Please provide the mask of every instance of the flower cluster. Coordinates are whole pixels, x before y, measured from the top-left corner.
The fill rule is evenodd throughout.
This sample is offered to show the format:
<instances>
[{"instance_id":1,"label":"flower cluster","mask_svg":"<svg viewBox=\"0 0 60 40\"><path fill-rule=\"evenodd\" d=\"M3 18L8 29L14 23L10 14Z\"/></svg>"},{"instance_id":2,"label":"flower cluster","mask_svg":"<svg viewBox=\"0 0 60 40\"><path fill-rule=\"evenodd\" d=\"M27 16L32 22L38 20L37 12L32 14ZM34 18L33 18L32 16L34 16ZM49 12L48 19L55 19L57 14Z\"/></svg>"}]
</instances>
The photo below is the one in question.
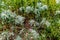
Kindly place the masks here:
<instances>
[{"instance_id":1,"label":"flower cluster","mask_svg":"<svg viewBox=\"0 0 60 40\"><path fill-rule=\"evenodd\" d=\"M45 19L47 18L43 18L41 22L39 23L41 24L45 25L44 24L48 27L52 24L47 20Z\"/></svg>"},{"instance_id":2,"label":"flower cluster","mask_svg":"<svg viewBox=\"0 0 60 40\"><path fill-rule=\"evenodd\" d=\"M2 12L0 16L2 17L0 17L2 21L3 22L7 23L14 22L14 20L16 16L17 15L9 10L6 10Z\"/></svg>"},{"instance_id":3,"label":"flower cluster","mask_svg":"<svg viewBox=\"0 0 60 40\"><path fill-rule=\"evenodd\" d=\"M59 4L60 0L56 0L56 3Z\"/></svg>"},{"instance_id":4,"label":"flower cluster","mask_svg":"<svg viewBox=\"0 0 60 40\"><path fill-rule=\"evenodd\" d=\"M18 9L23 13L24 12L28 14L32 13L36 15L35 16L36 21L40 21L40 18L39 20L41 12L47 10L48 10L48 6L41 3L42 2L37 2L36 6L27 6L25 7L23 6Z\"/></svg>"},{"instance_id":5,"label":"flower cluster","mask_svg":"<svg viewBox=\"0 0 60 40\"><path fill-rule=\"evenodd\" d=\"M21 7L18 9L22 12L24 12L25 8L26 7Z\"/></svg>"},{"instance_id":6,"label":"flower cluster","mask_svg":"<svg viewBox=\"0 0 60 40\"><path fill-rule=\"evenodd\" d=\"M39 11L43 11L48 9L48 6L46 5L44 5L40 2L39 1L35 7L31 6L21 7L19 8L22 13L24 9L24 12L28 13L32 12L33 13L34 12L36 14L41 12Z\"/></svg>"},{"instance_id":7,"label":"flower cluster","mask_svg":"<svg viewBox=\"0 0 60 40\"><path fill-rule=\"evenodd\" d=\"M3 1L1 4L3 7L5 5Z\"/></svg>"},{"instance_id":8,"label":"flower cluster","mask_svg":"<svg viewBox=\"0 0 60 40\"><path fill-rule=\"evenodd\" d=\"M39 34L34 30L33 29L29 29L29 30L33 36L34 40L37 40L39 38Z\"/></svg>"},{"instance_id":9,"label":"flower cluster","mask_svg":"<svg viewBox=\"0 0 60 40\"><path fill-rule=\"evenodd\" d=\"M28 13L33 12L34 8L30 6L27 6L25 12Z\"/></svg>"},{"instance_id":10,"label":"flower cluster","mask_svg":"<svg viewBox=\"0 0 60 40\"><path fill-rule=\"evenodd\" d=\"M38 40L39 36L38 32L35 31L37 30L31 29L26 30L28 29L22 29L20 32L22 31L22 33L20 33L21 38L23 39L24 38L26 40ZM24 37L21 36L24 35Z\"/></svg>"},{"instance_id":11,"label":"flower cluster","mask_svg":"<svg viewBox=\"0 0 60 40\"><path fill-rule=\"evenodd\" d=\"M29 24L32 26L39 26L39 23L36 21L32 19L30 21L29 19Z\"/></svg>"},{"instance_id":12,"label":"flower cluster","mask_svg":"<svg viewBox=\"0 0 60 40\"><path fill-rule=\"evenodd\" d=\"M60 11L58 9L55 14L56 15L60 14Z\"/></svg>"},{"instance_id":13,"label":"flower cluster","mask_svg":"<svg viewBox=\"0 0 60 40\"><path fill-rule=\"evenodd\" d=\"M25 18L19 15L17 17L16 15L15 24L18 24L23 25L24 20Z\"/></svg>"},{"instance_id":14,"label":"flower cluster","mask_svg":"<svg viewBox=\"0 0 60 40\"><path fill-rule=\"evenodd\" d=\"M21 16L16 14L15 12L11 12L10 10L6 10L2 12L0 16L1 16L0 19L2 20L3 24L5 23L9 23L20 24L22 25L23 23L25 18Z\"/></svg>"}]
</instances>

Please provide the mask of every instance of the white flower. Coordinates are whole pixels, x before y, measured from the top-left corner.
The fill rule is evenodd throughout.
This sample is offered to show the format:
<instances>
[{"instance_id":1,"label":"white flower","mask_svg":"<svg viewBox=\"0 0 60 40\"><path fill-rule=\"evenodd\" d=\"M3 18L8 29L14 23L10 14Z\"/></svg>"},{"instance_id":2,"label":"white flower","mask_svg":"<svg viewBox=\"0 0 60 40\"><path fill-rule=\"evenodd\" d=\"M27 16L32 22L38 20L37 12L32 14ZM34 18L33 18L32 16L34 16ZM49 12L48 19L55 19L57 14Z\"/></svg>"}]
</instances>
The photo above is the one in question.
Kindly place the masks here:
<instances>
[{"instance_id":1,"label":"white flower","mask_svg":"<svg viewBox=\"0 0 60 40\"><path fill-rule=\"evenodd\" d=\"M2 19L6 18L5 19L8 18L8 16L6 14L2 13L1 14L1 18L4 18Z\"/></svg>"},{"instance_id":2,"label":"white flower","mask_svg":"<svg viewBox=\"0 0 60 40\"><path fill-rule=\"evenodd\" d=\"M2 40L2 36L0 39L1 40Z\"/></svg>"},{"instance_id":3,"label":"white flower","mask_svg":"<svg viewBox=\"0 0 60 40\"><path fill-rule=\"evenodd\" d=\"M4 37L0 35L0 40L4 39L2 38Z\"/></svg>"},{"instance_id":4,"label":"white flower","mask_svg":"<svg viewBox=\"0 0 60 40\"><path fill-rule=\"evenodd\" d=\"M22 40L22 39L18 34L15 40Z\"/></svg>"},{"instance_id":5,"label":"white flower","mask_svg":"<svg viewBox=\"0 0 60 40\"><path fill-rule=\"evenodd\" d=\"M29 19L29 24L32 26L39 26L39 23L32 19L30 21Z\"/></svg>"},{"instance_id":6,"label":"white flower","mask_svg":"<svg viewBox=\"0 0 60 40\"><path fill-rule=\"evenodd\" d=\"M35 8L34 13L37 14L41 12L39 12L40 10Z\"/></svg>"},{"instance_id":7,"label":"white flower","mask_svg":"<svg viewBox=\"0 0 60 40\"><path fill-rule=\"evenodd\" d=\"M17 16L16 13L12 13L10 16L13 18L15 18Z\"/></svg>"},{"instance_id":8,"label":"white flower","mask_svg":"<svg viewBox=\"0 0 60 40\"><path fill-rule=\"evenodd\" d=\"M1 34L4 38L3 39L5 39L5 37L9 36L8 35L8 32L2 32Z\"/></svg>"},{"instance_id":9,"label":"white flower","mask_svg":"<svg viewBox=\"0 0 60 40\"><path fill-rule=\"evenodd\" d=\"M41 37L46 37L46 35L44 34L40 34L43 36Z\"/></svg>"},{"instance_id":10,"label":"white flower","mask_svg":"<svg viewBox=\"0 0 60 40\"><path fill-rule=\"evenodd\" d=\"M5 37L2 35L0 35L0 40L5 40Z\"/></svg>"},{"instance_id":11,"label":"white flower","mask_svg":"<svg viewBox=\"0 0 60 40\"><path fill-rule=\"evenodd\" d=\"M1 14L1 18L4 19L8 18L10 17L6 14L8 13L9 15L8 10L4 10Z\"/></svg>"},{"instance_id":12,"label":"white flower","mask_svg":"<svg viewBox=\"0 0 60 40\"><path fill-rule=\"evenodd\" d=\"M22 26L25 18L19 15L18 15L15 20L16 25L17 24L21 24Z\"/></svg>"},{"instance_id":13,"label":"white flower","mask_svg":"<svg viewBox=\"0 0 60 40\"><path fill-rule=\"evenodd\" d=\"M11 6L8 7L11 8Z\"/></svg>"},{"instance_id":14,"label":"white flower","mask_svg":"<svg viewBox=\"0 0 60 40\"><path fill-rule=\"evenodd\" d=\"M48 8L48 6L46 5L44 5L40 8L43 10L47 10Z\"/></svg>"},{"instance_id":15,"label":"white flower","mask_svg":"<svg viewBox=\"0 0 60 40\"><path fill-rule=\"evenodd\" d=\"M12 24L11 29L14 30L15 26L13 25Z\"/></svg>"},{"instance_id":16,"label":"white flower","mask_svg":"<svg viewBox=\"0 0 60 40\"><path fill-rule=\"evenodd\" d=\"M4 6L5 5L3 1L2 1L1 5Z\"/></svg>"},{"instance_id":17,"label":"white flower","mask_svg":"<svg viewBox=\"0 0 60 40\"><path fill-rule=\"evenodd\" d=\"M15 12L11 12L10 10L5 10L1 13L0 17L1 16L2 23L4 21L5 23L5 21L9 23L13 22L16 16Z\"/></svg>"},{"instance_id":18,"label":"white flower","mask_svg":"<svg viewBox=\"0 0 60 40\"><path fill-rule=\"evenodd\" d=\"M37 5L38 8L42 6L42 3L40 2L38 2Z\"/></svg>"},{"instance_id":19,"label":"white flower","mask_svg":"<svg viewBox=\"0 0 60 40\"><path fill-rule=\"evenodd\" d=\"M23 31L24 33L24 28L19 32L20 35Z\"/></svg>"},{"instance_id":20,"label":"white flower","mask_svg":"<svg viewBox=\"0 0 60 40\"><path fill-rule=\"evenodd\" d=\"M1 35L7 34L9 32L2 32Z\"/></svg>"},{"instance_id":21,"label":"white flower","mask_svg":"<svg viewBox=\"0 0 60 40\"><path fill-rule=\"evenodd\" d=\"M1 14L1 18L4 19L9 18L9 16L11 13L11 11L9 10L4 10Z\"/></svg>"},{"instance_id":22,"label":"white flower","mask_svg":"<svg viewBox=\"0 0 60 40\"><path fill-rule=\"evenodd\" d=\"M51 23L48 21L45 22L45 23L47 27L49 27Z\"/></svg>"},{"instance_id":23,"label":"white flower","mask_svg":"<svg viewBox=\"0 0 60 40\"><path fill-rule=\"evenodd\" d=\"M33 20L29 20L29 24L32 26L33 24L34 26L35 20L31 19Z\"/></svg>"},{"instance_id":24,"label":"white flower","mask_svg":"<svg viewBox=\"0 0 60 40\"><path fill-rule=\"evenodd\" d=\"M43 18L41 22L39 23L41 24L45 25L44 24L48 27L49 27L51 23L47 20L45 19L47 18Z\"/></svg>"},{"instance_id":25,"label":"white flower","mask_svg":"<svg viewBox=\"0 0 60 40\"><path fill-rule=\"evenodd\" d=\"M39 23L32 19L30 21L29 19L29 24L32 26L39 26Z\"/></svg>"},{"instance_id":26,"label":"white flower","mask_svg":"<svg viewBox=\"0 0 60 40\"><path fill-rule=\"evenodd\" d=\"M42 3L38 2L37 5L37 9L38 7L39 11L43 11L48 9L48 6L46 5L42 5Z\"/></svg>"},{"instance_id":27,"label":"white flower","mask_svg":"<svg viewBox=\"0 0 60 40\"><path fill-rule=\"evenodd\" d=\"M27 13L31 13L29 12L33 11L33 7L29 6L27 6L25 12Z\"/></svg>"},{"instance_id":28,"label":"white flower","mask_svg":"<svg viewBox=\"0 0 60 40\"><path fill-rule=\"evenodd\" d=\"M34 30L33 29L29 29L29 30L32 34L34 38L39 38L39 34Z\"/></svg>"},{"instance_id":29,"label":"white flower","mask_svg":"<svg viewBox=\"0 0 60 40\"><path fill-rule=\"evenodd\" d=\"M25 11L25 7L20 7L19 9L22 13L24 9Z\"/></svg>"},{"instance_id":30,"label":"white flower","mask_svg":"<svg viewBox=\"0 0 60 40\"><path fill-rule=\"evenodd\" d=\"M60 11L58 10L57 10L55 15L60 14Z\"/></svg>"},{"instance_id":31,"label":"white flower","mask_svg":"<svg viewBox=\"0 0 60 40\"><path fill-rule=\"evenodd\" d=\"M34 23L36 24L34 25L39 26L39 23L37 22Z\"/></svg>"},{"instance_id":32,"label":"white flower","mask_svg":"<svg viewBox=\"0 0 60 40\"><path fill-rule=\"evenodd\" d=\"M46 18L43 18L40 24L44 24L46 20Z\"/></svg>"},{"instance_id":33,"label":"white flower","mask_svg":"<svg viewBox=\"0 0 60 40\"><path fill-rule=\"evenodd\" d=\"M56 0L57 5L60 1L60 0Z\"/></svg>"},{"instance_id":34,"label":"white flower","mask_svg":"<svg viewBox=\"0 0 60 40\"><path fill-rule=\"evenodd\" d=\"M10 35L14 36L14 33L13 32L9 32L8 34L9 36L8 37L12 36Z\"/></svg>"}]
</instances>

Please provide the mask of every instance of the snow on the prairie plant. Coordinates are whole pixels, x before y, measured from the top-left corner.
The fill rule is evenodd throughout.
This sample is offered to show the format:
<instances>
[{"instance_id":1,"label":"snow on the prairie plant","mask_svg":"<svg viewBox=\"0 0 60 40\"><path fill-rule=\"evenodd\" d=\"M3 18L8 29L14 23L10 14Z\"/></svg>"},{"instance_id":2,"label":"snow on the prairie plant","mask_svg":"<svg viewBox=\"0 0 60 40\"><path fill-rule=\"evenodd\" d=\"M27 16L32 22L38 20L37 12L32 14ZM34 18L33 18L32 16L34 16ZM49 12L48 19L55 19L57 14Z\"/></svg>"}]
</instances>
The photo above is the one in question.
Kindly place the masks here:
<instances>
[{"instance_id":1,"label":"snow on the prairie plant","mask_svg":"<svg viewBox=\"0 0 60 40\"><path fill-rule=\"evenodd\" d=\"M32 26L33 24L34 26L35 20L31 19L33 20L29 20L29 24Z\"/></svg>"},{"instance_id":2,"label":"snow on the prairie plant","mask_svg":"<svg viewBox=\"0 0 60 40\"><path fill-rule=\"evenodd\" d=\"M15 13L9 10L4 10L0 15L0 19L2 20L2 24L7 23L12 23L13 21L13 24L16 16L16 14Z\"/></svg>"},{"instance_id":3,"label":"snow on the prairie plant","mask_svg":"<svg viewBox=\"0 0 60 40\"><path fill-rule=\"evenodd\" d=\"M15 18L17 16L15 12L13 12L10 16L13 18Z\"/></svg>"},{"instance_id":4,"label":"snow on the prairie plant","mask_svg":"<svg viewBox=\"0 0 60 40\"><path fill-rule=\"evenodd\" d=\"M18 15L15 20L15 24L19 24L23 25L23 24L25 17L23 17L19 15Z\"/></svg>"},{"instance_id":5,"label":"snow on the prairie plant","mask_svg":"<svg viewBox=\"0 0 60 40\"><path fill-rule=\"evenodd\" d=\"M44 24L46 20L46 18L42 18L42 22L41 20L40 24Z\"/></svg>"},{"instance_id":6,"label":"snow on the prairie plant","mask_svg":"<svg viewBox=\"0 0 60 40\"><path fill-rule=\"evenodd\" d=\"M27 6L25 12L28 13L32 12L34 8L30 6Z\"/></svg>"},{"instance_id":7,"label":"snow on the prairie plant","mask_svg":"<svg viewBox=\"0 0 60 40\"><path fill-rule=\"evenodd\" d=\"M39 23L41 24L45 25L44 24L48 27L49 27L51 23L47 20L45 19L47 18L43 18L41 22Z\"/></svg>"},{"instance_id":8,"label":"snow on the prairie plant","mask_svg":"<svg viewBox=\"0 0 60 40\"><path fill-rule=\"evenodd\" d=\"M5 5L3 0L1 4L3 7Z\"/></svg>"},{"instance_id":9,"label":"snow on the prairie plant","mask_svg":"<svg viewBox=\"0 0 60 40\"><path fill-rule=\"evenodd\" d=\"M6 35L7 37L8 32L2 32L1 35L5 37Z\"/></svg>"},{"instance_id":10,"label":"snow on the prairie plant","mask_svg":"<svg viewBox=\"0 0 60 40\"><path fill-rule=\"evenodd\" d=\"M0 40L4 39L2 38L4 37L0 35Z\"/></svg>"},{"instance_id":11,"label":"snow on the prairie plant","mask_svg":"<svg viewBox=\"0 0 60 40\"><path fill-rule=\"evenodd\" d=\"M56 3L59 4L60 0L56 0Z\"/></svg>"},{"instance_id":12,"label":"snow on the prairie plant","mask_svg":"<svg viewBox=\"0 0 60 40\"><path fill-rule=\"evenodd\" d=\"M20 7L19 9L22 13L25 9L25 7Z\"/></svg>"},{"instance_id":13,"label":"snow on the prairie plant","mask_svg":"<svg viewBox=\"0 0 60 40\"><path fill-rule=\"evenodd\" d=\"M39 34L34 30L33 29L29 29L29 30L32 34L34 39L35 37L35 39L39 38Z\"/></svg>"},{"instance_id":14,"label":"snow on the prairie plant","mask_svg":"<svg viewBox=\"0 0 60 40\"><path fill-rule=\"evenodd\" d=\"M16 14L15 13L10 11L11 10L5 10L0 14L2 15L0 15L2 20L4 20L11 19L16 17Z\"/></svg>"},{"instance_id":15,"label":"snow on the prairie plant","mask_svg":"<svg viewBox=\"0 0 60 40\"><path fill-rule=\"evenodd\" d=\"M44 5L40 8L43 10L47 10L48 8L48 6L46 5Z\"/></svg>"},{"instance_id":16,"label":"snow on the prairie plant","mask_svg":"<svg viewBox=\"0 0 60 40\"><path fill-rule=\"evenodd\" d=\"M46 35L44 34L40 34L43 36L41 37L46 37Z\"/></svg>"},{"instance_id":17,"label":"snow on the prairie plant","mask_svg":"<svg viewBox=\"0 0 60 40\"><path fill-rule=\"evenodd\" d=\"M1 34L1 38L4 40L7 38L7 40L8 40L11 35L14 36L14 33L13 32L3 31Z\"/></svg>"},{"instance_id":18,"label":"snow on the prairie plant","mask_svg":"<svg viewBox=\"0 0 60 40\"><path fill-rule=\"evenodd\" d=\"M30 21L29 19L29 24L32 26L39 26L39 23L32 19Z\"/></svg>"},{"instance_id":19,"label":"snow on the prairie plant","mask_svg":"<svg viewBox=\"0 0 60 40\"><path fill-rule=\"evenodd\" d=\"M40 10L39 9L35 8L34 13L37 14L41 12L39 12Z\"/></svg>"},{"instance_id":20,"label":"snow on the prairie plant","mask_svg":"<svg viewBox=\"0 0 60 40\"><path fill-rule=\"evenodd\" d=\"M4 19L5 17L5 19L9 17L6 15L6 10L2 12L0 16L2 16L0 17Z\"/></svg>"},{"instance_id":21,"label":"snow on the prairie plant","mask_svg":"<svg viewBox=\"0 0 60 40\"><path fill-rule=\"evenodd\" d=\"M1 18L4 19L8 18L8 16L6 14L2 13L1 14Z\"/></svg>"},{"instance_id":22,"label":"snow on the prairie plant","mask_svg":"<svg viewBox=\"0 0 60 40\"><path fill-rule=\"evenodd\" d=\"M22 39L18 34L17 37L13 40L22 40Z\"/></svg>"},{"instance_id":23,"label":"snow on the prairie plant","mask_svg":"<svg viewBox=\"0 0 60 40\"><path fill-rule=\"evenodd\" d=\"M38 8L42 6L42 3L40 2L38 2L36 6L38 7Z\"/></svg>"},{"instance_id":24,"label":"snow on the prairie plant","mask_svg":"<svg viewBox=\"0 0 60 40\"><path fill-rule=\"evenodd\" d=\"M1 34L3 38L1 39L6 40L4 39L8 38L8 32L2 32Z\"/></svg>"},{"instance_id":25,"label":"snow on the prairie plant","mask_svg":"<svg viewBox=\"0 0 60 40\"><path fill-rule=\"evenodd\" d=\"M40 2L37 3L37 9L38 7L39 11L43 10L43 11L48 9L48 6L46 5L44 5Z\"/></svg>"},{"instance_id":26,"label":"snow on the prairie plant","mask_svg":"<svg viewBox=\"0 0 60 40\"><path fill-rule=\"evenodd\" d=\"M12 36L10 35L14 36L14 33L13 32L9 32L9 36Z\"/></svg>"},{"instance_id":27,"label":"snow on the prairie plant","mask_svg":"<svg viewBox=\"0 0 60 40\"><path fill-rule=\"evenodd\" d=\"M5 40L5 37L2 35L0 35L0 40Z\"/></svg>"},{"instance_id":28,"label":"snow on the prairie plant","mask_svg":"<svg viewBox=\"0 0 60 40\"><path fill-rule=\"evenodd\" d=\"M49 27L51 23L48 21L45 22L45 23L47 27Z\"/></svg>"},{"instance_id":29,"label":"snow on the prairie plant","mask_svg":"<svg viewBox=\"0 0 60 40\"><path fill-rule=\"evenodd\" d=\"M39 22L35 22L36 26L39 26L40 23Z\"/></svg>"},{"instance_id":30,"label":"snow on the prairie plant","mask_svg":"<svg viewBox=\"0 0 60 40\"><path fill-rule=\"evenodd\" d=\"M55 14L55 15L60 14L60 10L57 10Z\"/></svg>"},{"instance_id":31,"label":"snow on the prairie plant","mask_svg":"<svg viewBox=\"0 0 60 40\"><path fill-rule=\"evenodd\" d=\"M20 34L25 31L23 30L25 29L24 27L19 33Z\"/></svg>"}]
</instances>

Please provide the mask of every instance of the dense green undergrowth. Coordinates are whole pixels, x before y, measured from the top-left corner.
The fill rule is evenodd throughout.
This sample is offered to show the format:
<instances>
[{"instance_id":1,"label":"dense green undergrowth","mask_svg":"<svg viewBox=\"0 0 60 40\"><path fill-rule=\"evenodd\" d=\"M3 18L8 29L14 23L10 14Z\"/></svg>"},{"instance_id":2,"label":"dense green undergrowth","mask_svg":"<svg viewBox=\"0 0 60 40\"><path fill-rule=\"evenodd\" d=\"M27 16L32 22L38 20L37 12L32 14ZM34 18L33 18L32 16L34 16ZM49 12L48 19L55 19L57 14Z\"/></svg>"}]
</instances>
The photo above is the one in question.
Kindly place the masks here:
<instances>
[{"instance_id":1,"label":"dense green undergrowth","mask_svg":"<svg viewBox=\"0 0 60 40\"><path fill-rule=\"evenodd\" d=\"M9 32L13 29L14 29L13 32L14 34L18 35L19 34L19 36L17 36L15 40L23 40L21 39L26 40L60 40L60 4L56 4L56 1L53 5L52 2L50 5L49 2L51 1L47 0L45 1L43 0L0 0L0 31L1 29L0 34L1 35L5 34L5 32L8 32L9 35ZM28 23L26 24L30 26L27 26L23 23ZM21 33L22 29L24 31ZM27 19L28 22L26 22ZM21 34L18 33L20 32ZM18 37L20 37L21 35L21 38ZM31 29L30 27L31 25ZM8 40L7 38L6 40Z\"/></svg>"}]
</instances>

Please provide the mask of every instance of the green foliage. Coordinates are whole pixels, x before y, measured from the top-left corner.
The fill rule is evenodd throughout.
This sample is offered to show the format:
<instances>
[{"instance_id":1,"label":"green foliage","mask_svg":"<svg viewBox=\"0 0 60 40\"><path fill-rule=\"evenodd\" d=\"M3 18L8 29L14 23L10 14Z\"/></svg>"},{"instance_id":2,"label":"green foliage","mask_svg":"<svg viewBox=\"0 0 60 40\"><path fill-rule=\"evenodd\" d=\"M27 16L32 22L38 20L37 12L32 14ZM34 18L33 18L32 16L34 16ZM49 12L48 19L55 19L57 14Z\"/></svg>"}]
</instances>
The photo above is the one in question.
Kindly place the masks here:
<instances>
[{"instance_id":1,"label":"green foliage","mask_svg":"<svg viewBox=\"0 0 60 40\"><path fill-rule=\"evenodd\" d=\"M37 31L41 31L41 32L39 32L40 33L40 36L39 36L40 37L39 40L60 40L60 4L57 4L55 3L54 5L51 3L51 4L49 4L49 0L0 0L0 20L1 20L1 23L0 24L2 25L1 23L7 24L8 23L10 24L11 23L12 24L15 21L14 19L15 19L16 16L14 15L14 11L15 13L18 14L18 15L21 14L22 16L28 16L31 19L33 18L35 20L40 24L38 27L36 27L36 29ZM6 10L11 10L11 12L10 11L6 13L5 12L2 12ZM19 20L20 21L21 18L18 18ZM45 20L43 18L47 18ZM4 15L1 14L3 13ZM43 22L41 23L41 21ZM18 22L21 23L21 22ZM9 16L7 17L7 16ZM38 30L38 29L40 29ZM52 6L53 5L53 6ZM13 16L14 16L14 17ZM44 20L44 21L43 20ZM48 25L48 26L47 26ZM41 31L42 30L42 31Z\"/></svg>"}]
</instances>

